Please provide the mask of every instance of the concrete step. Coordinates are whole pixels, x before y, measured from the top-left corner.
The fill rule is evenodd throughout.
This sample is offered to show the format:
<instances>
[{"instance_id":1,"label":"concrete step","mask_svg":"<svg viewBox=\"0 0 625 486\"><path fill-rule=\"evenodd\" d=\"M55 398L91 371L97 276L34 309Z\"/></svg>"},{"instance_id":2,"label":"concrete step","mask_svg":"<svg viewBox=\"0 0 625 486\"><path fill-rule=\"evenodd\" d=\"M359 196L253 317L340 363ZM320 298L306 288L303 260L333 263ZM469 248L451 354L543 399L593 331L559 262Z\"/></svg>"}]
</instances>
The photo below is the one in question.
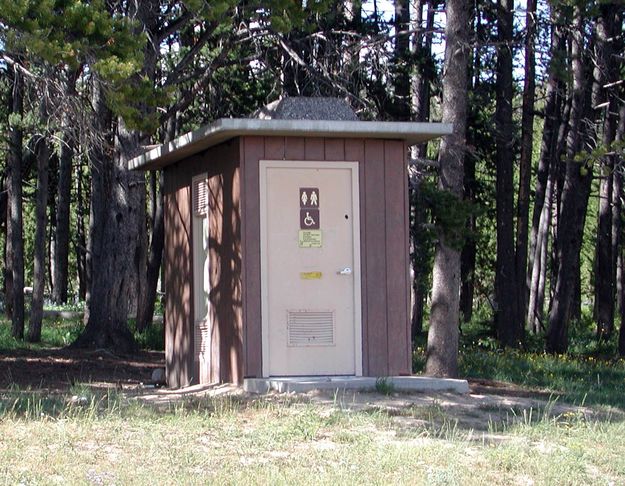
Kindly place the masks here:
<instances>
[{"instance_id":1,"label":"concrete step","mask_svg":"<svg viewBox=\"0 0 625 486\"><path fill-rule=\"evenodd\" d=\"M273 390L282 393L296 392L300 393L317 390L341 390L345 389L361 391L372 391L384 387L393 391L402 392L414 392L445 391L459 393L469 393L468 381L460 379L447 379L422 376L395 376L378 378L374 377L334 376L315 376L313 377L288 377L248 378L244 379L243 387L246 392L263 394Z\"/></svg>"}]
</instances>

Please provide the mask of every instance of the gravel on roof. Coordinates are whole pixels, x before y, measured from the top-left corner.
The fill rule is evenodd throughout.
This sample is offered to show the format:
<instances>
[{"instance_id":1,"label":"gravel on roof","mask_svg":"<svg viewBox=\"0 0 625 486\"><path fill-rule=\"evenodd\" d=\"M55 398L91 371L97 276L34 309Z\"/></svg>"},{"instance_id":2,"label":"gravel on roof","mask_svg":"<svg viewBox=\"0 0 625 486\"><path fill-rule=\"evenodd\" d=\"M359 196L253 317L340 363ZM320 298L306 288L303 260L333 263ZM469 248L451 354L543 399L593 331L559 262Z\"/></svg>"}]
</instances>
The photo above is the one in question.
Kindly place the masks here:
<instances>
[{"instance_id":1,"label":"gravel on roof","mask_svg":"<svg viewBox=\"0 0 625 486\"><path fill-rule=\"evenodd\" d=\"M358 118L347 102L343 99L330 97L285 97L277 100L265 106L253 114L251 118L265 119L304 120L328 120L351 121L358 121Z\"/></svg>"}]
</instances>

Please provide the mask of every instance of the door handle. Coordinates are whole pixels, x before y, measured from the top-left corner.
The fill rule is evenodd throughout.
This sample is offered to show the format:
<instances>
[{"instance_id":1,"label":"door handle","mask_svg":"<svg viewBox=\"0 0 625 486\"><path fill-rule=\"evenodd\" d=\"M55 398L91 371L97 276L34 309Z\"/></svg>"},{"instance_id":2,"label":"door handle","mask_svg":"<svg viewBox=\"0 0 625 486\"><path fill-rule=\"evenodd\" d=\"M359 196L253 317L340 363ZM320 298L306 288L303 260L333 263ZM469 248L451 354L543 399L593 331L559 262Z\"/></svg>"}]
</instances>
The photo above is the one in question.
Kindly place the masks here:
<instances>
[{"instance_id":1,"label":"door handle","mask_svg":"<svg viewBox=\"0 0 625 486\"><path fill-rule=\"evenodd\" d=\"M349 267L345 267L337 272L337 274L342 275L351 275L352 273L352 269Z\"/></svg>"}]
</instances>

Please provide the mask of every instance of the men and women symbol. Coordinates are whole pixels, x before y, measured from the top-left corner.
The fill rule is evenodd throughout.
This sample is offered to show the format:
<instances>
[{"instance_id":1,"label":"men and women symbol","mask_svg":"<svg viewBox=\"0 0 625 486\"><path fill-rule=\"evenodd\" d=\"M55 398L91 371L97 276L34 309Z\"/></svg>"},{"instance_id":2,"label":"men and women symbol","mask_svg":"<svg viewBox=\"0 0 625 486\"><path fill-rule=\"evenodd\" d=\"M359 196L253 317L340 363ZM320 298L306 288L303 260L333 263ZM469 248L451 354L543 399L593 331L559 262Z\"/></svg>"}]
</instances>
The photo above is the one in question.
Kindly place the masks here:
<instances>
[{"instance_id":1,"label":"men and women symbol","mask_svg":"<svg viewBox=\"0 0 625 486\"><path fill-rule=\"evenodd\" d=\"M300 229L306 230L311 229L320 229L319 220L319 208L320 200L318 188L300 188Z\"/></svg>"},{"instance_id":2,"label":"men and women symbol","mask_svg":"<svg viewBox=\"0 0 625 486\"><path fill-rule=\"evenodd\" d=\"M312 207L313 206L318 207L318 200L317 191L313 188L310 194L310 200L308 197L306 190L303 189L302 192L301 197L302 207L310 207L306 204L310 201L310 206Z\"/></svg>"}]
</instances>

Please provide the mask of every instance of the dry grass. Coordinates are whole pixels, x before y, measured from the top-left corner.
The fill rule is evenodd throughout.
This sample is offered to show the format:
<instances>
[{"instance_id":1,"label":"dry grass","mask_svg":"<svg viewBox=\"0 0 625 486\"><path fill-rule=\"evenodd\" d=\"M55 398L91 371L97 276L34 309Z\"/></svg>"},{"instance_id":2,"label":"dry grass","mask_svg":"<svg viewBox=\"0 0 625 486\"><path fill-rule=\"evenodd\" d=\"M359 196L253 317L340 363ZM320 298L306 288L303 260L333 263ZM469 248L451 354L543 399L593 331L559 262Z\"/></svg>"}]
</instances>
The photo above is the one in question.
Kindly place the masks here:
<instances>
[{"instance_id":1,"label":"dry grass","mask_svg":"<svg viewBox=\"0 0 625 486\"><path fill-rule=\"evenodd\" d=\"M304 397L233 398L229 397L192 399L170 405L164 410L116 395L89 395L85 390L73 390L87 399L72 402L69 396L57 396L54 409L36 397L16 390L0 397L5 409L0 415L0 484L340 484L625 484L625 424L605 416L601 420L574 413L553 414L548 406L540 413L512 414L516 419L479 432L468 427L443 406L414 404L404 407L356 407L339 400L323 403Z\"/></svg>"}]
</instances>

